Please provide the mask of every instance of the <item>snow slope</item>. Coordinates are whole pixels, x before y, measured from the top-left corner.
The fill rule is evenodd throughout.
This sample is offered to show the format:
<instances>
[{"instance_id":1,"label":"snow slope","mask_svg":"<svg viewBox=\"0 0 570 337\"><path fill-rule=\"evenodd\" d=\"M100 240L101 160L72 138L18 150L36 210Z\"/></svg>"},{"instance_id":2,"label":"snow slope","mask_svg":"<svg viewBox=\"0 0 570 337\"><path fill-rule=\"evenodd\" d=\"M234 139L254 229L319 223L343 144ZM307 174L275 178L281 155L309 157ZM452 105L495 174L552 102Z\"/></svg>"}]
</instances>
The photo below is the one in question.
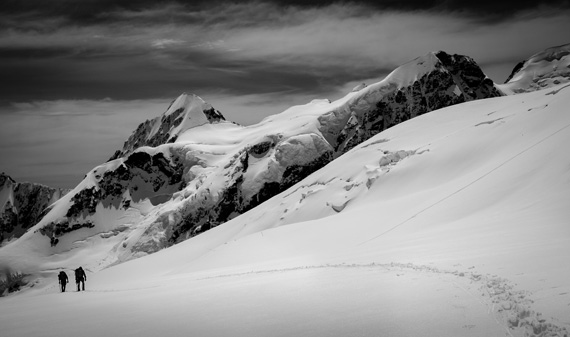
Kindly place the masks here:
<instances>
[{"instance_id":1,"label":"snow slope","mask_svg":"<svg viewBox=\"0 0 570 337\"><path fill-rule=\"evenodd\" d=\"M564 146L570 142L570 85L563 84L545 90L460 104L426 114L385 130L258 207L200 235L165 250L88 275L87 293L59 293L54 279L41 279L20 295L0 299L0 327L6 336L157 336L178 336L185 333L200 336L347 336L567 336L570 329L570 208L570 157ZM87 255L73 259L74 264L87 264L91 258Z\"/></svg>"}]
</instances>

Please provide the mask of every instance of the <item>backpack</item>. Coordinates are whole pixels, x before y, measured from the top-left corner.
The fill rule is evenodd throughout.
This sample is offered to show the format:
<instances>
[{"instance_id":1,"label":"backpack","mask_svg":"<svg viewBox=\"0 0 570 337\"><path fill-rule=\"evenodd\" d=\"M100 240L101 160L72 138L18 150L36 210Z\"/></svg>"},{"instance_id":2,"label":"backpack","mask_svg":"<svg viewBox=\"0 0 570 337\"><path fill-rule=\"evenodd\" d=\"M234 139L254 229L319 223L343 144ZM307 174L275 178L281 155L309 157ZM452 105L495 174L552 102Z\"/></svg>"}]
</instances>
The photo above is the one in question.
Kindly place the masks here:
<instances>
[{"instance_id":1,"label":"backpack","mask_svg":"<svg viewBox=\"0 0 570 337\"><path fill-rule=\"evenodd\" d=\"M75 270L75 275L76 279L82 280L83 278L84 280L84 275L85 275L83 270L80 266L79 268Z\"/></svg>"}]
</instances>

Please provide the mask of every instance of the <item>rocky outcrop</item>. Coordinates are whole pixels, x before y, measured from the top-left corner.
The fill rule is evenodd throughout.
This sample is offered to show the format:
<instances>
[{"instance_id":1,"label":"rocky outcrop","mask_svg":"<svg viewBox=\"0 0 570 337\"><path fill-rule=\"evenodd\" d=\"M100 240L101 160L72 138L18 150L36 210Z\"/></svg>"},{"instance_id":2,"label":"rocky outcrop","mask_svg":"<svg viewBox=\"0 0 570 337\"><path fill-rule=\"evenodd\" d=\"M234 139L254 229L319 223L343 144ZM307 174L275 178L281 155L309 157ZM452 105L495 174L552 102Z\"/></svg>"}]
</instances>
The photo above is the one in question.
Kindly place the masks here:
<instances>
[{"instance_id":1,"label":"rocky outcrop","mask_svg":"<svg viewBox=\"0 0 570 337\"><path fill-rule=\"evenodd\" d=\"M70 190L53 188L43 185L26 182L18 183L4 173L0 173L0 244L5 240L9 240L20 237L25 231L40 221L49 205L56 201Z\"/></svg>"},{"instance_id":2,"label":"rocky outcrop","mask_svg":"<svg viewBox=\"0 0 570 337\"><path fill-rule=\"evenodd\" d=\"M65 217L61 217L48 223L38 230L41 234L49 237L53 246L59 242L59 237L65 234L85 227L90 228L94 227L93 221L87 220L89 216L94 215L98 207L120 209L127 210L131 203L147 199L154 204L159 204L161 200L169 200L173 193L181 190L185 185L183 178L184 167L176 156L166 158L164 154L159 152L154 155L144 152L133 152L117 167L110 170L96 170L91 173L96 180L95 186L81 189L72 196Z\"/></svg>"},{"instance_id":3,"label":"rocky outcrop","mask_svg":"<svg viewBox=\"0 0 570 337\"><path fill-rule=\"evenodd\" d=\"M84 228L91 228L96 227L92 221L86 221L82 223L75 223L71 226L68 221L64 221L59 223L51 223L43 227L38 231L42 234L50 238L50 243L52 247L57 245L59 242L59 237L67 233Z\"/></svg>"},{"instance_id":4,"label":"rocky outcrop","mask_svg":"<svg viewBox=\"0 0 570 337\"><path fill-rule=\"evenodd\" d=\"M335 156L339 156L382 131L400 123L433 110L476 99L495 97L502 95L495 87L494 83L485 75L473 59L466 56L448 54L440 51L412 61L410 65L401 67L400 72L405 72L414 66L430 63L430 67L418 76L408 81L402 81L401 78L409 77L409 74L398 74L398 69L382 83L372 88L345 108L336 110L319 117L320 129L335 150Z\"/></svg>"}]
</instances>

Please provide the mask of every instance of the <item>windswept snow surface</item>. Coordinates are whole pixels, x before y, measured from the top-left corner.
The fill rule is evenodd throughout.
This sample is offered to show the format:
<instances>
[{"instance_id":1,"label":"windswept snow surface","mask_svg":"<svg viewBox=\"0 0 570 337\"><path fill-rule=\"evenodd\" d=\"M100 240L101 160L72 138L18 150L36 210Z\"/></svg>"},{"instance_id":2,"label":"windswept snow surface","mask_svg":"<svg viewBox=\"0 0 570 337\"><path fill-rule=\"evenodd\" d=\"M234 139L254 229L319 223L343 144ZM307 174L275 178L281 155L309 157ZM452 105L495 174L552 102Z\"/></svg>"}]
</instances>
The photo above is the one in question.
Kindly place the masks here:
<instances>
[{"instance_id":1,"label":"windswept snow surface","mask_svg":"<svg viewBox=\"0 0 570 337\"><path fill-rule=\"evenodd\" d=\"M3 336L263 336L567 336L570 327L570 155L565 146L570 143L570 86L559 85L545 90L466 103L435 111L387 129L264 204L226 223L166 250L88 275L86 292L59 293L55 280L43 280L19 294L0 299L0 330ZM78 264L89 264L89 255L75 258Z\"/></svg>"}]
</instances>

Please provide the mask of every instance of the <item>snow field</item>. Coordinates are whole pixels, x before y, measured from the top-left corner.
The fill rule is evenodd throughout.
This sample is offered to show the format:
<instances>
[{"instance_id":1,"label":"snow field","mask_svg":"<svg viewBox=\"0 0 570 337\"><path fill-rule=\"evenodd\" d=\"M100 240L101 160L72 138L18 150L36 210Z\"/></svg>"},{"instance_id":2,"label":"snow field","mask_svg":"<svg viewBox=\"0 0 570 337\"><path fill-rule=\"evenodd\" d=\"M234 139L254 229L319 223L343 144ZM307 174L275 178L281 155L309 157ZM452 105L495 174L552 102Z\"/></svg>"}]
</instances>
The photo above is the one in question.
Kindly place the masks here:
<instances>
[{"instance_id":1,"label":"snow field","mask_svg":"<svg viewBox=\"0 0 570 337\"><path fill-rule=\"evenodd\" d=\"M392 264L384 265L328 265L299 267L288 269L196 277L193 273L157 282L134 282L129 289L95 289L79 293L72 291L61 294L53 290L16 300L12 298L7 300L11 310L2 310L2 317L9 323L2 330L9 336L70 336L74 335L91 336L111 335L130 336L178 336L183 331L200 336L286 336L295 335L318 336L376 336L380 335L401 336L505 336L507 329L490 309L489 300L477 293L484 283L472 275L456 275L425 267ZM24 324L29 317L34 317L34 324ZM53 308L47 313L44 306Z\"/></svg>"},{"instance_id":2,"label":"snow field","mask_svg":"<svg viewBox=\"0 0 570 337\"><path fill-rule=\"evenodd\" d=\"M183 332L199 336L358 336L567 336L570 325L570 226L570 159L564 145L570 143L570 87L560 86L542 91L467 103L436 111L386 130L257 208L207 232L157 253L88 275L87 293L58 294L54 279L0 302L0 324L8 336L97 336L106 334L118 336L176 336ZM393 155L403 150L408 156Z\"/></svg>"}]
</instances>

